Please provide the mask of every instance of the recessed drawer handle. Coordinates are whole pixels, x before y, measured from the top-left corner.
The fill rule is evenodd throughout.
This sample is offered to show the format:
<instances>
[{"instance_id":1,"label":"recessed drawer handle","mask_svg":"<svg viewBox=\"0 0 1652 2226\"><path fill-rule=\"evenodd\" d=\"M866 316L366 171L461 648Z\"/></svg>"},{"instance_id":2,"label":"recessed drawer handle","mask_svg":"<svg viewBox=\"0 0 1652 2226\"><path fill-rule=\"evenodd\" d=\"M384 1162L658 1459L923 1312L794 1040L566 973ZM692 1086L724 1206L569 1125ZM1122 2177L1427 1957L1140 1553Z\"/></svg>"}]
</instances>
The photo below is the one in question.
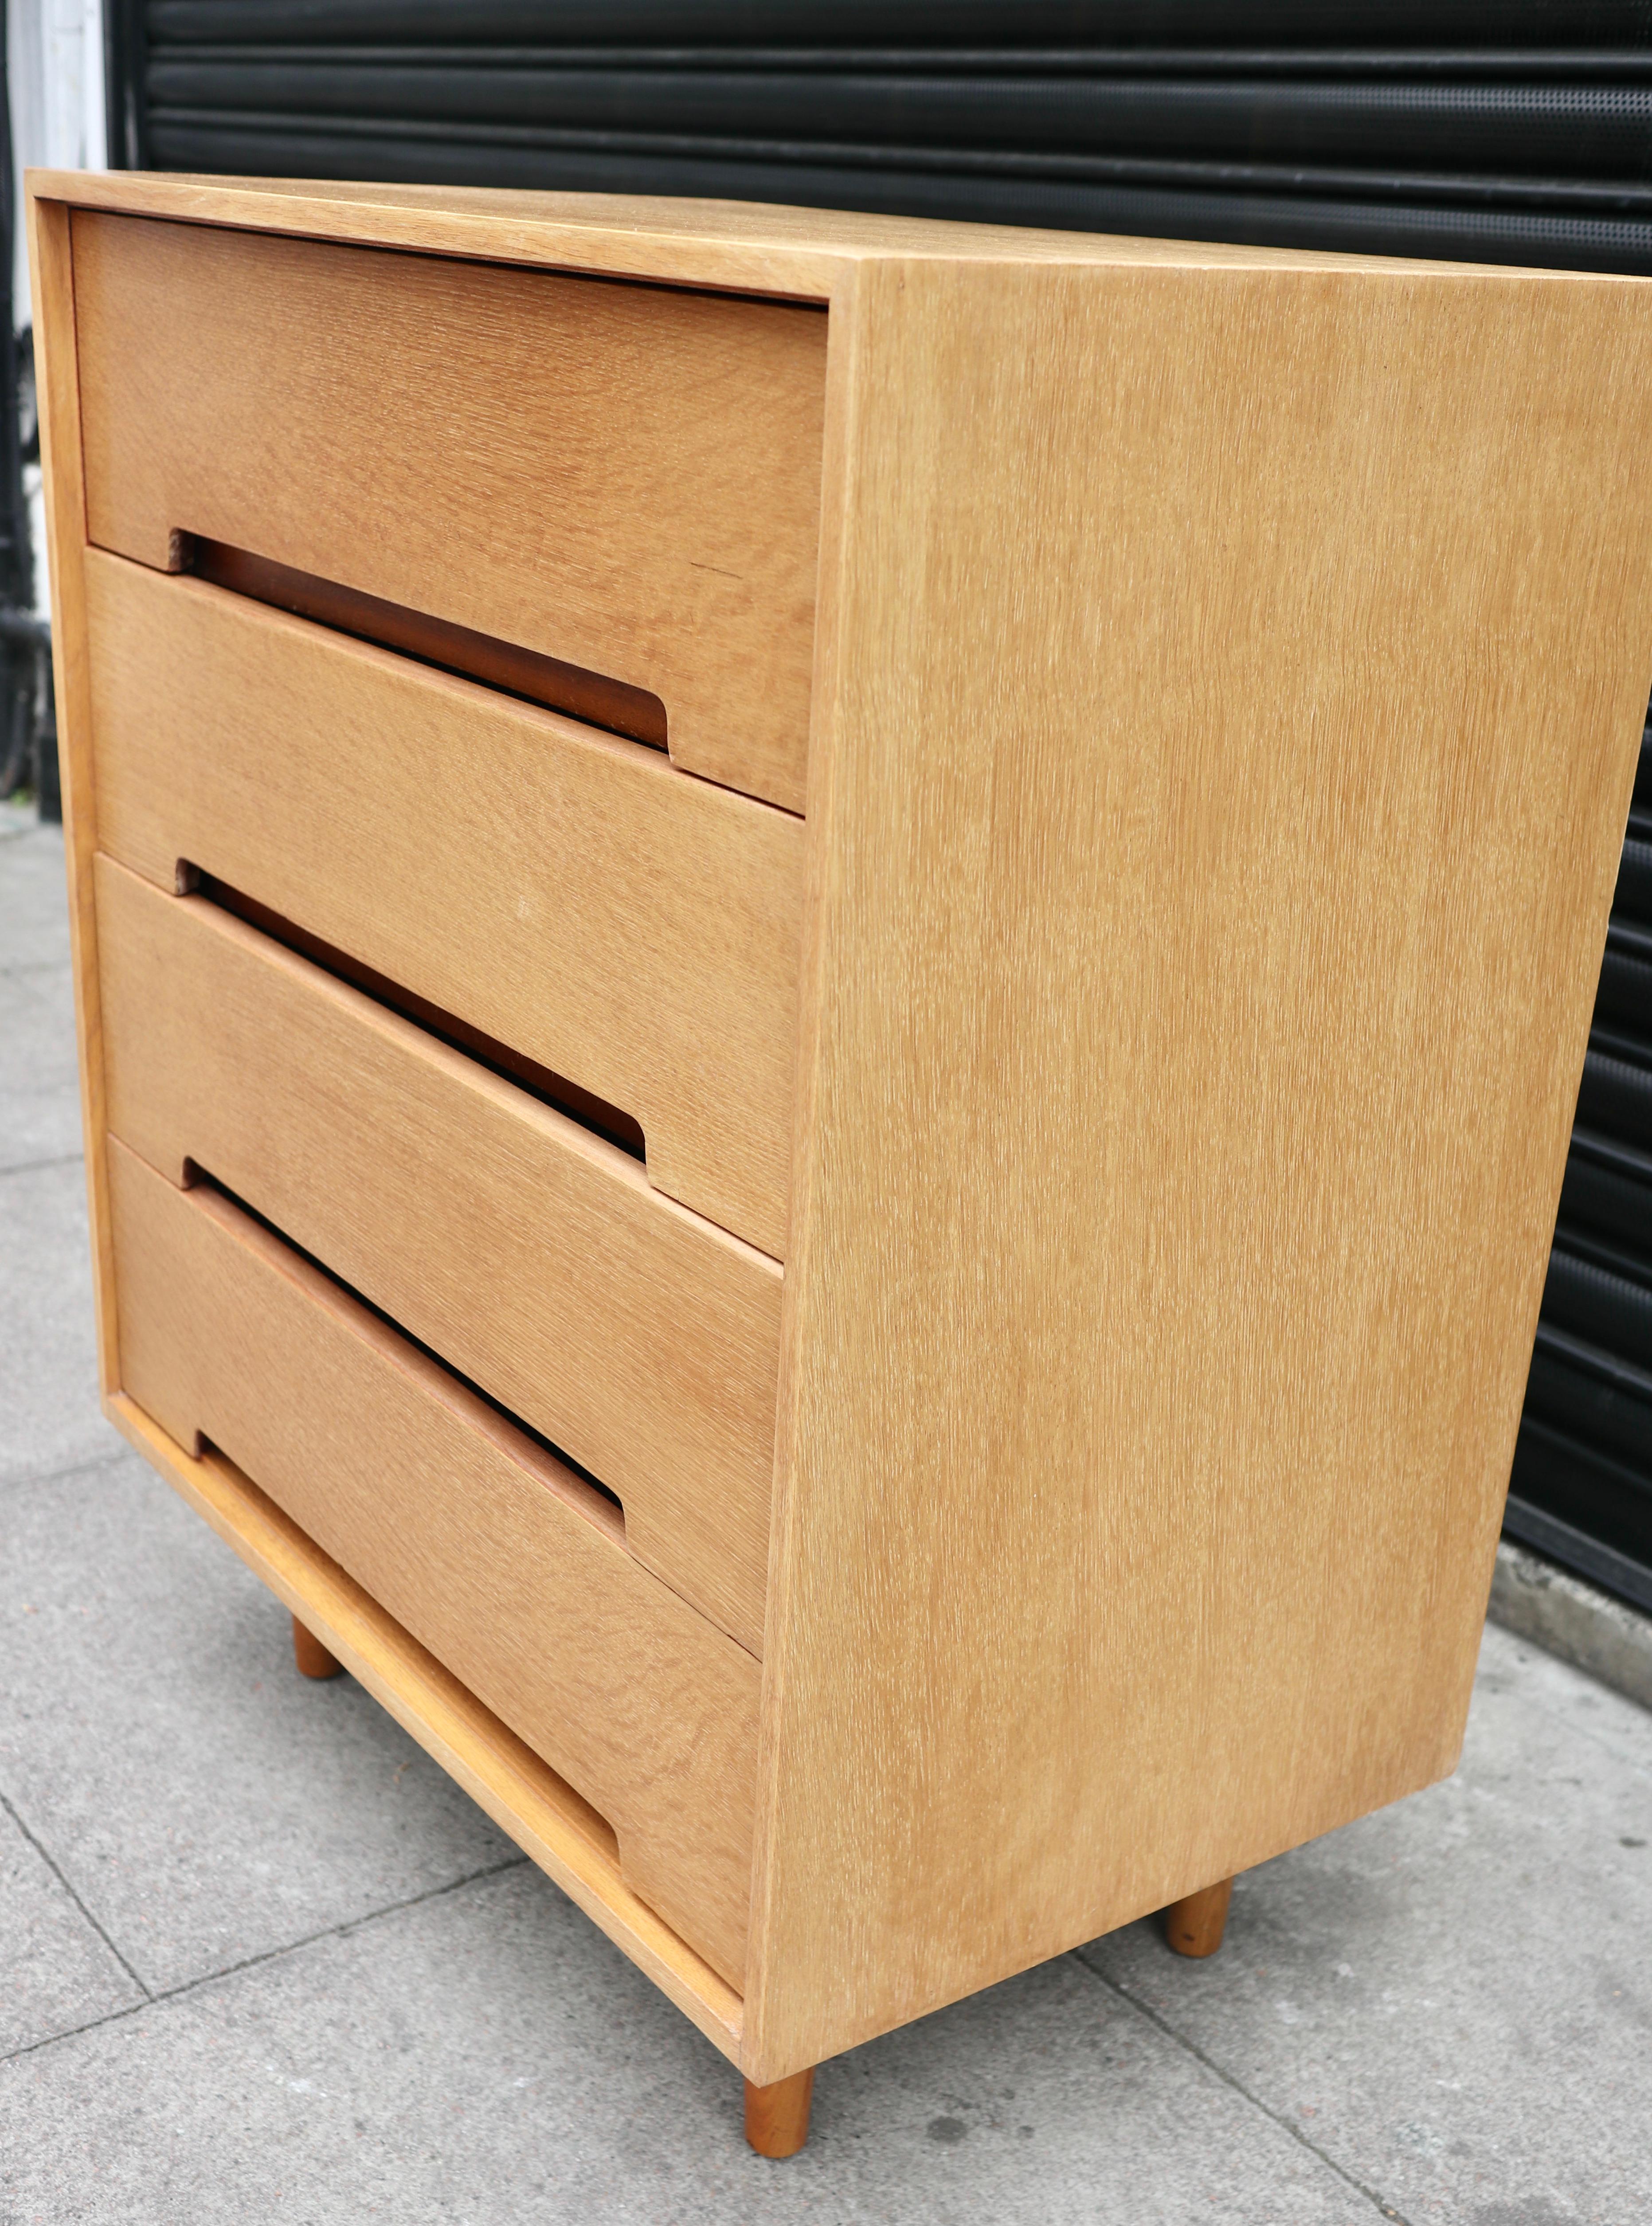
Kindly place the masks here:
<instances>
[{"instance_id":1,"label":"recessed drawer handle","mask_svg":"<svg viewBox=\"0 0 1652 2226\"><path fill-rule=\"evenodd\" d=\"M168 538L173 567L238 594L660 749L667 749L666 710L662 700L651 692L211 539L175 531Z\"/></svg>"},{"instance_id":2,"label":"recessed drawer handle","mask_svg":"<svg viewBox=\"0 0 1652 2226\"><path fill-rule=\"evenodd\" d=\"M226 1222L226 1207L245 1218L325 1280L334 1294L335 1308L359 1307L439 1371L457 1396L450 1402L463 1406L467 1399L486 1409L518 1442L505 1445L521 1467L537 1476L554 1493L620 1546L625 1544L625 1513L619 1495L569 1454L451 1364L448 1361L346 1282L247 1202L226 1188L197 1161L187 1156L183 1163L184 1187L195 1192L204 1207ZM194 1450L197 1459L212 1440L196 1429Z\"/></svg>"},{"instance_id":3,"label":"recessed drawer handle","mask_svg":"<svg viewBox=\"0 0 1652 2226\"><path fill-rule=\"evenodd\" d=\"M176 894L200 898L251 925L271 939L496 1072L567 1117L645 1164L645 1137L640 1123L623 1110L427 1001L181 858L174 867Z\"/></svg>"}]
</instances>

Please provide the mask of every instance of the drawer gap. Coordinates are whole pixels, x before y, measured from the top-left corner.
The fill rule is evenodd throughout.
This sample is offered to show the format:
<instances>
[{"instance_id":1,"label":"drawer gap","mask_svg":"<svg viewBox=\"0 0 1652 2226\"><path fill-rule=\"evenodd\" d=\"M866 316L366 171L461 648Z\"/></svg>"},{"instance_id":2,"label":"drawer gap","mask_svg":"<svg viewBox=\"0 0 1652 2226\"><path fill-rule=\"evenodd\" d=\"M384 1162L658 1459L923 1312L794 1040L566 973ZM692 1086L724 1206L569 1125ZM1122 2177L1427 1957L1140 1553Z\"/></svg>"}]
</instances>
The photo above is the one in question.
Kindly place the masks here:
<instances>
[{"instance_id":1,"label":"drawer gap","mask_svg":"<svg viewBox=\"0 0 1652 2226\"><path fill-rule=\"evenodd\" d=\"M490 1410L503 1424L568 1473L556 1480L559 1495L617 1542L625 1543L624 1506L618 1494L589 1470L476 1383L303 1247L245 1199L229 1189L197 1161L186 1156L183 1166L185 1188L206 1191L224 1201L325 1281L340 1296L372 1317L404 1345L435 1367L452 1385ZM540 1465L528 1460L524 1466L537 1472Z\"/></svg>"},{"instance_id":2,"label":"drawer gap","mask_svg":"<svg viewBox=\"0 0 1652 2226\"><path fill-rule=\"evenodd\" d=\"M175 868L176 894L199 897L227 913L520 1088L639 1162L646 1165L645 1135L640 1123L626 1111L413 993L187 860L178 860Z\"/></svg>"},{"instance_id":3,"label":"drawer gap","mask_svg":"<svg viewBox=\"0 0 1652 2226\"><path fill-rule=\"evenodd\" d=\"M169 566L251 600L664 752L668 747L666 709L660 697L651 691L271 560L226 543L175 530L168 536Z\"/></svg>"}]
</instances>

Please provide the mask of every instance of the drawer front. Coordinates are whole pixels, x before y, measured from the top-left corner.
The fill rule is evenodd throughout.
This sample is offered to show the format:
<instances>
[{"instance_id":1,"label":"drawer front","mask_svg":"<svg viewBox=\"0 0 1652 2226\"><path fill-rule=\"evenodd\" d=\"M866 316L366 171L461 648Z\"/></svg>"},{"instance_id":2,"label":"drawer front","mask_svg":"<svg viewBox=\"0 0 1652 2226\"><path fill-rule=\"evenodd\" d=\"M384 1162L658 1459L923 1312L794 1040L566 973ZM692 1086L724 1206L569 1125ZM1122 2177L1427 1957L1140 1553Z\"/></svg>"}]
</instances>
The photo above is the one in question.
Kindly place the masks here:
<instances>
[{"instance_id":1,"label":"drawer front","mask_svg":"<svg viewBox=\"0 0 1652 2226\"><path fill-rule=\"evenodd\" d=\"M748 1899L759 1683L757 1663L626 1553L608 1504L259 1225L211 1191L180 1191L114 1141L108 1147L124 1390L187 1448L203 1436L261 1486L360 1584L605 1816L614 1830L626 1879L726 1977L740 1984Z\"/></svg>"},{"instance_id":2,"label":"drawer front","mask_svg":"<svg viewBox=\"0 0 1652 2226\"><path fill-rule=\"evenodd\" d=\"M163 569L180 532L212 540L653 693L664 702L671 755L685 768L797 811L804 803L823 455L826 316L819 309L81 211L71 221L89 539Z\"/></svg>"},{"instance_id":3,"label":"drawer front","mask_svg":"<svg viewBox=\"0 0 1652 2226\"><path fill-rule=\"evenodd\" d=\"M192 1162L620 1496L632 1551L753 1652L761 1646L779 1332L780 1271L772 1261L653 1192L627 1155L209 903L166 895L105 857L98 859L96 888L108 1124L113 1135L176 1183Z\"/></svg>"},{"instance_id":4,"label":"drawer front","mask_svg":"<svg viewBox=\"0 0 1652 2226\"><path fill-rule=\"evenodd\" d=\"M677 772L658 754L194 581L168 578L94 550L86 566L95 765L101 847L167 889L185 859L411 992L618 1107L641 1124L655 1186L778 1257L785 1241L805 829L794 817Z\"/></svg>"}]
</instances>

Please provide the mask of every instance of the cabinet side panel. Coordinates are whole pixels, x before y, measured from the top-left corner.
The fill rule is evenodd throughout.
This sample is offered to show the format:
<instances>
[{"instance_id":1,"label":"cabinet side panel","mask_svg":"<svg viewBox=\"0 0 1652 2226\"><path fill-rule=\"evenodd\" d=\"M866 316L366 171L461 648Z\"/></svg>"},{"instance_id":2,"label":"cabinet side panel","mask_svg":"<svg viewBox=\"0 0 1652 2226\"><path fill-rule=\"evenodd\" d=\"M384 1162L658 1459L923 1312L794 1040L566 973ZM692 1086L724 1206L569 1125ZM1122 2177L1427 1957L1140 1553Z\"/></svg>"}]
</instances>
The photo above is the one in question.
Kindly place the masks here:
<instances>
[{"instance_id":1,"label":"cabinet side panel","mask_svg":"<svg viewBox=\"0 0 1652 2226\"><path fill-rule=\"evenodd\" d=\"M1427 270L982 271L913 263L857 275L857 361L810 817L817 866L797 1176L766 1663L768 1716L744 2069L766 2083L1252 1864L1439 1777L1458 1751L1652 661L1652 299L1640 282Z\"/></svg>"},{"instance_id":2,"label":"cabinet side panel","mask_svg":"<svg viewBox=\"0 0 1652 2226\"><path fill-rule=\"evenodd\" d=\"M101 1389L106 1399L119 1385L112 1252L104 1149L105 1116L92 863L97 844L85 583L85 497L69 212L62 203L37 200L30 194L27 204L41 447L51 601L54 689L61 771L61 787Z\"/></svg>"}]
</instances>

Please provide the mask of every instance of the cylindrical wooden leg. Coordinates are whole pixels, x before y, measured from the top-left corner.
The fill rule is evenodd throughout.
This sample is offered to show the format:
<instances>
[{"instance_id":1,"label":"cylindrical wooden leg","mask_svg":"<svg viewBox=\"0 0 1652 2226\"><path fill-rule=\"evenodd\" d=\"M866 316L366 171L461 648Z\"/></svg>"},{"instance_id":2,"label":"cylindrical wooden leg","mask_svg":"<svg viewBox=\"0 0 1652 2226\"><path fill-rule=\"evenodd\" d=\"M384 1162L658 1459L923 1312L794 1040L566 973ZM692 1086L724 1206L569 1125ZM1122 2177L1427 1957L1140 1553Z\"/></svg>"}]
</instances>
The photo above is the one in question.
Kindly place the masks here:
<instances>
[{"instance_id":1,"label":"cylindrical wooden leg","mask_svg":"<svg viewBox=\"0 0 1652 2226\"><path fill-rule=\"evenodd\" d=\"M768 2158L782 2159L795 2155L805 2144L809 2130L814 2071L812 2068L765 2087L745 2082L745 2127L747 2140L755 2152Z\"/></svg>"},{"instance_id":2,"label":"cylindrical wooden leg","mask_svg":"<svg viewBox=\"0 0 1652 2226\"><path fill-rule=\"evenodd\" d=\"M1229 1878L1171 1905L1164 1912L1167 1943L1178 1954L1192 1958L1204 1958L1215 1953L1222 1944L1234 1881Z\"/></svg>"},{"instance_id":3,"label":"cylindrical wooden leg","mask_svg":"<svg viewBox=\"0 0 1652 2226\"><path fill-rule=\"evenodd\" d=\"M297 1670L307 1677L318 1680L331 1678L340 1674L343 1666L295 1615L292 1619L294 1650Z\"/></svg>"}]
</instances>

